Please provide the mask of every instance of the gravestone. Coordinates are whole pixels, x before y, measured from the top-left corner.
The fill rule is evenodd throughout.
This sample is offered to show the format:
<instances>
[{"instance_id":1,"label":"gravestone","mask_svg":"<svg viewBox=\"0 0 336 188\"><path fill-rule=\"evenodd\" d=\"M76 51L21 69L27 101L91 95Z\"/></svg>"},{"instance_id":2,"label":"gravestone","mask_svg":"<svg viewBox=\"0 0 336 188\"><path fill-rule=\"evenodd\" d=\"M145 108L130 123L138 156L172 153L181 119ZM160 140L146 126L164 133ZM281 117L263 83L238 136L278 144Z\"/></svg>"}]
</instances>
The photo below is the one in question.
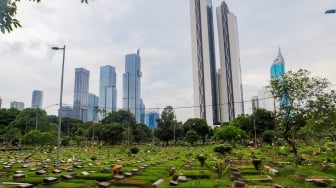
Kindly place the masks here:
<instances>
[{"instance_id":1,"label":"gravestone","mask_svg":"<svg viewBox=\"0 0 336 188\"><path fill-rule=\"evenodd\" d=\"M173 180L171 180L170 183L171 186L178 186L178 182Z\"/></svg>"},{"instance_id":2,"label":"gravestone","mask_svg":"<svg viewBox=\"0 0 336 188\"><path fill-rule=\"evenodd\" d=\"M52 170L52 173L57 174L57 173L61 173L61 170L57 169Z\"/></svg>"},{"instance_id":3,"label":"gravestone","mask_svg":"<svg viewBox=\"0 0 336 188\"><path fill-rule=\"evenodd\" d=\"M44 178L43 181L44 184L52 184L57 182L59 180L55 177L46 177L48 178Z\"/></svg>"},{"instance_id":4,"label":"gravestone","mask_svg":"<svg viewBox=\"0 0 336 188\"><path fill-rule=\"evenodd\" d=\"M152 188L159 188L160 186L164 181L164 179L160 179L156 181L152 184Z\"/></svg>"},{"instance_id":5,"label":"gravestone","mask_svg":"<svg viewBox=\"0 0 336 188\"><path fill-rule=\"evenodd\" d=\"M98 188L109 188L111 185L111 183L107 182L101 182L98 184Z\"/></svg>"},{"instance_id":6,"label":"gravestone","mask_svg":"<svg viewBox=\"0 0 336 188\"><path fill-rule=\"evenodd\" d=\"M47 171L45 170L38 170L37 172L36 170L36 175L42 175L47 174Z\"/></svg>"},{"instance_id":7,"label":"gravestone","mask_svg":"<svg viewBox=\"0 0 336 188\"><path fill-rule=\"evenodd\" d=\"M27 183L24 183L20 184L16 187L21 188L32 188L35 186L32 184Z\"/></svg>"},{"instance_id":8,"label":"gravestone","mask_svg":"<svg viewBox=\"0 0 336 188\"><path fill-rule=\"evenodd\" d=\"M24 174L14 174L13 176L13 180L26 177L26 175Z\"/></svg>"},{"instance_id":9,"label":"gravestone","mask_svg":"<svg viewBox=\"0 0 336 188\"><path fill-rule=\"evenodd\" d=\"M187 182L187 177L185 176L178 176L177 181L180 182Z\"/></svg>"},{"instance_id":10,"label":"gravestone","mask_svg":"<svg viewBox=\"0 0 336 188\"><path fill-rule=\"evenodd\" d=\"M133 174L131 172L128 172L124 173L125 177L131 177Z\"/></svg>"},{"instance_id":11,"label":"gravestone","mask_svg":"<svg viewBox=\"0 0 336 188\"><path fill-rule=\"evenodd\" d=\"M66 180L73 179L73 176L69 174L66 174L61 176L63 180L64 179Z\"/></svg>"},{"instance_id":12,"label":"gravestone","mask_svg":"<svg viewBox=\"0 0 336 188\"><path fill-rule=\"evenodd\" d=\"M118 176L114 176L114 180L119 181L125 179L125 176L121 175L116 175Z\"/></svg>"}]
</instances>

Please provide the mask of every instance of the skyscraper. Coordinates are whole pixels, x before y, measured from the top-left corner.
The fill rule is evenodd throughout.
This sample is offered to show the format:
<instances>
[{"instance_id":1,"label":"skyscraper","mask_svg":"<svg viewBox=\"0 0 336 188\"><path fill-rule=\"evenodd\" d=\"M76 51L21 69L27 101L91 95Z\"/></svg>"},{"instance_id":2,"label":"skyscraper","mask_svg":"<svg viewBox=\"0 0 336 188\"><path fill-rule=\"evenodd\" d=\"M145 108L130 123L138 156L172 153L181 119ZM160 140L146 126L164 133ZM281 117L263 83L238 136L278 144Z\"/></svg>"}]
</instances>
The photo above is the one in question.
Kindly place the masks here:
<instances>
[{"instance_id":1,"label":"skyscraper","mask_svg":"<svg viewBox=\"0 0 336 188\"><path fill-rule=\"evenodd\" d=\"M76 68L75 71L75 77L74 94L73 113L73 118L76 119L82 120L84 122L88 121L87 120L87 114L88 114L87 110L88 106L89 82L89 71L83 68Z\"/></svg>"},{"instance_id":2,"label":"skyscraper","mask_svg":"<svg viewBox=\"0 0 336 188\"><path fill-rule=\"evenodd\" d=\"M2 98L0 96L0 110L2 107Z\"/></svg>"},{"instance_id":3,"label":"skyscraper","mask_svg":"<svg viewBox=\"0 0 336 188\"><path fill-rule=\"evenodd\" d=\"M32 95L32 99L31 108L37 108L41 109L43 104L43 91L39 90L33 90Z\"/></svg>"},{"instance_id":4,"label":"skyscraper","mask_svg":"<svg viewBox=\"0 0 336 188\"><path fill-rule=\"evenodd\" d=\"M275 60L274 60L270 70L271 78L278 78L283 74L285 73L285 64L284 59L281 52L280 47L278 53L278 54Z\"/></svg>"},{"instance_id":5,"label":"skyscraper","mask_svg":"<svg viewBox=\"0 0 336 188\"><path fill-rule=\"evenodd\" d=\"M154 111L150 111L146 113L145 118L145 123L148 127L153 128L157 128L158 124L156 120L159 119L160 119L160 114L158 112Z\"/></svg>"},{"instance_id":6,"label":"skyscraper","mask_svg":"<svg viewBox=\"0 0 336 188\"><path fill-rule=\"evenodd\" d=\"M193 78L194 109L195 117L206 119L209 125L214 125L219 123L218 114L218 102L217 89L216 72L215 51L214 32L213 17L212 0L190 0L191 33L192 39L192 56Z\"/></svg>"},{"instance_id":7,"label":"skyscraper","mask_svg":"<svg viewBox=\"0 0 336 188\"><path fill-rule=\"evenodd\" d=\"M24 104L25 103L21 102L14 101L10 103L10 108L15 108L21 111L24 109Z\"/></svg>"},{"instance_id":8,"label":"skyscraper","mask_svg":"<svg viewBox=\"0 0 336 188\"><path fill-rule=\"evenodd\" d=\"M217 18L218 36L219 44L220 66L220 75L221 75L219 83L222 84L219 86L220 104L220 118L221 122L228 122L232 120L240 114L244 114L243 91L242 86L240 58L239 45L238 34L237 19L235 15L229 11L227 4L223 1L220 6L216 8Z\"/></svg>"},{"instance_id":9,"label":"skyscraper","mask_svg":"<svg viewBox=\"0 0 336 188\"><path fill-rule=\"evenodd\" d=\"M123 75L123 108L128 110L134 114L137 122L140 122L141 118L141 85L141 78L142 74L141 69L141 63L140 50L138 49L136 54L130 54L126 55L125 60L125 72Z\"/></svg>"},{"instance_id":10,"label":"skyscraper","mask_svg":"<svg viewBox=\"0 0 336 188\"><path fill-rule=\"evenodd\" d=\"M104 66L100 66L100 76L99 97L99 105L100 111L101 109L103 113L100 115L100 119L105 118L108 113L116 110L117 108L117 99L116 78L116 72L115 67L108 65Z\"/></svg>"},{"instance_id":11,"label":"skyscraper","mask_svg":"<svg viewBox=\"0 0 336 188\"><path fill-rule=\"evenodd\" d=\"M88 116L87 121L91 121L95 122L98 121L98 111L97 111L99 107L99 97L94 94L90 93L89 92L88 99Z\"/></svg>"},{"instance_id":12,"label":"skyscraper","mask_svg":"<svg viewBox=\"0 0 336 188\"><path fill-rule=\"evenodd\" d=\"M278 53L278 54L275 60L274 60L270 70L271 78L271 79L276 78L280 78L285 72L285 64L284 59L281 52L280 47ZM286 98L287 94L285 93L283 93L282 96L279 97L279 107L280 109L289 104L290 100L287 96Z\"/></svg>"}]
</instances>

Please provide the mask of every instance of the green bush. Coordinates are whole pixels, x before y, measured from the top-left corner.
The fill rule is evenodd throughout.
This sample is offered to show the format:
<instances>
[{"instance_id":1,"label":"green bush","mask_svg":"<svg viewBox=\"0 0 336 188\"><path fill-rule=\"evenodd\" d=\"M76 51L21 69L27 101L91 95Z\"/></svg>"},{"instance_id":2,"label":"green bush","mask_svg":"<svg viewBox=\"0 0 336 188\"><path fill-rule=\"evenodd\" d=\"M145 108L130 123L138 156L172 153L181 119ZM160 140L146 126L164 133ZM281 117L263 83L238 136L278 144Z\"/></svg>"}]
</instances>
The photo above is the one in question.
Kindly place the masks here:
<instances>
[{"instance_id":1,"label":"green bush","mask_svg":"<svg viewBox=\"0 0 336 188\"><path fill-rule=\"evenodd\" d=\"M218 145L214 147L214 152L219 153L223 155L226 153L230 153L232 149L232 145L231 145L227 143L223 143L225 144Z\"/></svg>"},{"instance_id":2,"label":"green bush","mask_svg":"<svg viewBox=\"0 0 336 188\"><path fill-rule=\"evenodd\" d=\"M135 155L136 154L139 152L139 148L137 147L132 147L131 149L130 147L130 152Z\"/></svg>"}]
</instances>

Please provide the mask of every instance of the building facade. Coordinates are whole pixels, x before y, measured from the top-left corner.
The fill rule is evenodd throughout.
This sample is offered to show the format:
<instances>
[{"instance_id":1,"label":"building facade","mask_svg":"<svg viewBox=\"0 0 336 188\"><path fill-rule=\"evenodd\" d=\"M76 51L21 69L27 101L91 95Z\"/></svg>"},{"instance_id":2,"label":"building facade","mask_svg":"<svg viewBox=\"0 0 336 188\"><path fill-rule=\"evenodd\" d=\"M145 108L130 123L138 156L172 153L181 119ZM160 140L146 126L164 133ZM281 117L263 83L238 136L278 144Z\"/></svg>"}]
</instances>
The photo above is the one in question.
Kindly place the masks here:
<instances>
[{"instance_id":1,"label":"building facade","mask_svg":"<svg viewBox=\"0 0 336 188\"><path fill-rule=\"evenodd\" d=\"M117 107L117 97L116 78L117 76L115 67L108 65L104 66L100 66L100 75L99 96L99 107L102 112L99 119L105 118L107 114L113 111L116 111Z\"/></svg>"},{"instance_id":2,"label":"building facade","mask_svg":"<svg viewBox=\"0 0 336 188\"><path fill-rule=\"evenodd\" d=\"M221 109L219 116L221 122L229 122L241 114L244 114L244 108L243 93L241 73L240 56L238 34L237 19L235 15L229 11L229 9L226 3L222 2L220 6L216 10L217 17L218 37L219 48L220 62L220 75L219 88L220 101L219 105Z\"/></svg>"},{"instance_id":3,"label":"building facade","mask_svg":"<svg viewBox=\"0 0 336 188\"><path fill-rule=\"evenodd\" d=\"M21 102L14 101L10 103L10 108L15 108L21 111L24 109L24 104L25 103Z\"/></svg>"},{"instance_id":4,"label":"building facade","mask_svg":"<svg viewBox=\"0 0 336 188\"><path fill-rule=\"evenodd\" d=\"M31 108L35 108L42 109L43 101L43 91L39 90L33 90L32 95L32 99Z\"/></svg>"},{"instance_id":5,"label":"building facade","mask_svg":"<svg viewBox=\"0 0 336 188\"><path fill-rule=\"evenodd\" d=\"M2 107L2 98L0 96L0 110Z\"/></svg>"},{"instance_id":6,"label":"building facade","mask_svg":"<svg viewBox=\"0 0 336 188\"><path fill-rule=\"evenodd\" d=\"M270 70L271 79L278 78L280 78L285 72L285 62L282 54L280 48L279 49L278 54L273 63ZM290 99L286 96L286 93L283 93L282 96L278 97L277 100L278 100L277 103L278 108L275 109L280 109L284 107L290 103Z\"/></svg>"},{"instance_id":7,"label":"building facade","mask_svg":"<svg viewBox=\"0 0 336 188\"><path fill-rule=\"evenodd\" d=\"M142 75L141 68L141 63L140 50L138 49L136 54L130 54L126 55L125 60L125 72L123 75L123 108L133 113L135 117L137 122L141 122L141 79Z\"/></svg>"},{"instance_id":8,"label":"building facade","mask_svg":"<svg viewBox=\"0 0 336 188\"><path fill-rule=\"evenodd\" d=\"M73 118L76 119L86 122L87 120L88 108L88 104L89 84L89 75L90 75L89 71L83 68L76 68L75 71L75 78L74 93L73 112Z\"/></svg>"},{"instance_id":9,"label":"building facade","mask_svg":"<svg viewBox=\"0 0 336 188\"><path fill-rule=\"evenodd\" d=\"M88 99L88 110L87 121L97 122L100 119L98 118L99 112L98 114L99 110L99 97L94 94L90 93L89 92Z\"/></svg>"},{"instance_id":10,"label":"building facade","mask_svg":"<svg viewBox=\"0 0 336 188\"><path fill-rule=\"evenodd\" d=\"M160 114L158 112L154 111L150 111L146 113L145 118L145 123L148 127L153 128L157 128L158 126L158 124L156 120L159 119L160 119Z\"/></svg>"},{"instance_id":11,"label":"building facade","mask_svg":"<svg viewBox=\"0 0 336 188\"><path fill-rule=\"evenodd\" d=\"M217 89L216 72L215 51L214 30L213 15L212 0L190 0L191 33L192 40L192 57L193 79L194 109L195 117L200 118L206 119L210 126L217 124L219 124L218 111L218 102Z\"/></svg>"},{"instance_id":12,"label":"building facade","mask_svg":"<svg viewBox=\"0 0 336 188\"><path fill-rule=\"evenodd\" d=\"M61 110L60 108L59 111L60 109L60 114L62 118L73 118L73 107L69 106L62 106Z\"/></svg>"}]
</instances>

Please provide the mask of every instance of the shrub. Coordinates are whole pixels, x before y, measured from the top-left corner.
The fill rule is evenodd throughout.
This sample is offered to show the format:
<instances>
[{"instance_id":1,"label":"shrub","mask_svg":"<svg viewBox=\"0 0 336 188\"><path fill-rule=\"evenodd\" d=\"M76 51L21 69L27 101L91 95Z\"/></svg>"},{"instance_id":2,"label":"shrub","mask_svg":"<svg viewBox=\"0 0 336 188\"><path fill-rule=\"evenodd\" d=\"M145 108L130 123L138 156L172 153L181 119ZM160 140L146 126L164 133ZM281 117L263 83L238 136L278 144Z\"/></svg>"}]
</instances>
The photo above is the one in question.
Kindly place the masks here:
<instances>
[{"instance_id":1,"label":"shrub","mask_svg":"<svg viewBox=\"0 0 336 188\"><path fill-rule=\"evenodd\" d=\"M220 145L218 145L214 147L214 152L219 153L223 155L226 153L230 153L232 149L232 146L230 144L226 143Z\"/></svg>"},{"instance_id":2,"label":"shrub","mask_svg":"<svg viewBox=\"0 0 336 188\"><path fill-rule=\"evenodd\" d=\"M198 154L200 155L196 155L198 156L196 157L200 163L201 167L203 167L205 163L205 161L207 157L204 155L202 154Z\"/></svg>"},{"instance_id":3,"label":"shrub","mask_svg":"<svg viewBox=\"0 0 336 188\"><path fill-rule=\"evenodd\" d=\"M131 149L130 147L130 152L133 154L137 154L139 152L139 148L137 147L132 147Z\"/></svg>"},{"instance_id":4,"label":"shrub","mask_svg":"<svg viewBox=\"0 0 336 188\"><path fill-rule=\"evenodd\" d=\"M97 156L92 156L91 159L93 161L97 160Z\"/></svg>"}]
</instances>

